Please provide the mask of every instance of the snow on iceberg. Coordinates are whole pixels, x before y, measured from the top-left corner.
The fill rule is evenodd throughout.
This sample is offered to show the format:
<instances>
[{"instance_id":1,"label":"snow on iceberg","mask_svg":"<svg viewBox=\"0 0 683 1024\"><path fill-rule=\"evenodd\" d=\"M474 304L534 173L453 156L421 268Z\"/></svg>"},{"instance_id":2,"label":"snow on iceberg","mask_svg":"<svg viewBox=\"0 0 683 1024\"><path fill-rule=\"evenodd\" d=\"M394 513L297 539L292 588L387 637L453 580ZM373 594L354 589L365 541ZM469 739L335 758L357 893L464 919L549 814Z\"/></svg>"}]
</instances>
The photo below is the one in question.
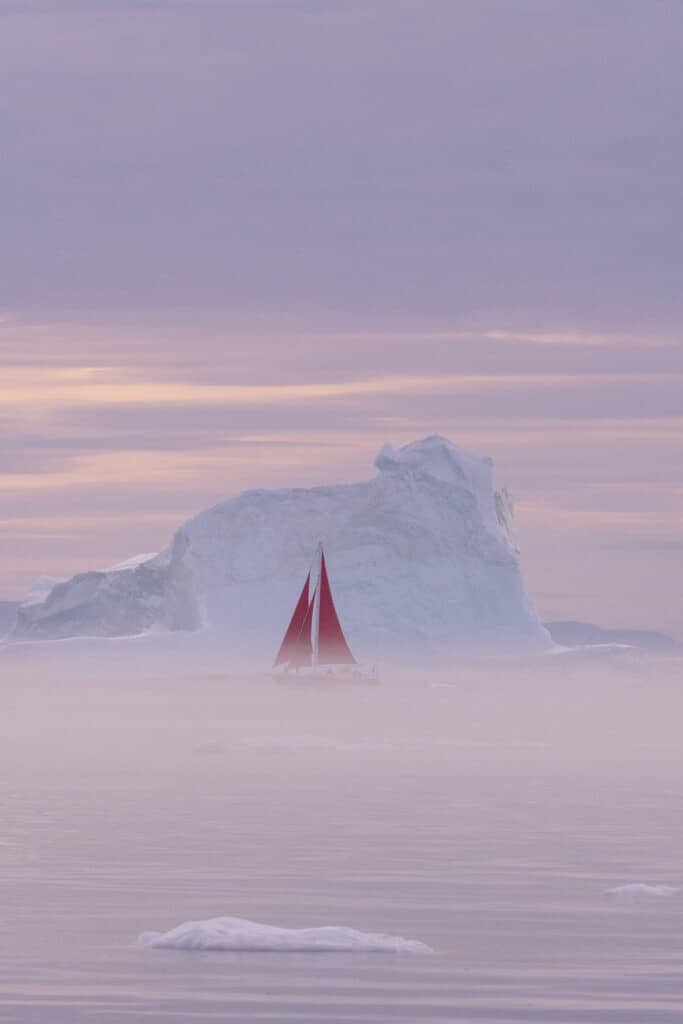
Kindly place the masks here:
<instances>
[{"instance_id":1,"label":"snow on iceberg","mask_svg":"<svg viewBox=\"0 0 683 1024\"><path fill-rule=\"evenodd\" d=\"M435 435L399 448L385 445L376 460L377 474L365 482L309 488L246 491L201 513L181 526L169 547L151 560L112 572L84 573L54 587L44 602L20 608L12 639L53 639L75 636L122 636L161 630L205 630L206 637L224 645L234 660L258 658L267 665L275 652L319 540L324 544L338 611L352 650L364 661L403 662L454 657L464 648L548 647L550 640L524 588L513 525L512 500L506 491L494 491L492 460L472 455Z\"/></svg>"},{"instance_id":2,"label":"snow on iceberg","mask_svg":"<svg viewBox=\"0 0 683 1024\"><path fill-rule=\"evenodd\" d=\"M642 883L629 883L605 891L604 895L610 898L627 901L634 901L668 898L681 894L681 888L658 884L654 885Z\"/></svg>"},{"instance_id":3,"label":"snow on iceberg","mask_svg":"<svg viewBox=\"0 0 683 1024\"><path fill-rule=\"evenodd\" d=\"M157 556L155 551L150 553L143 553L130 557L119 563L106 569L105 572L118 572L137 568L138 566L151 561Z\"/></svg>"},{"instance_id":4,"label":"snow on iceberg","mask_svg":"<svg viewBox=\"0 0 683 1024\"><path fill-rule=\"evenodd\" d=\"M262 924L235 917L219 917L208 920L186 922L165 933L151 931L142 933L137 943L151 948L199 951L296 952L346 952L433 953L432 949L422 942L389 935L362 932L350 928L334 926L292 929Z\"/></svg>"}]
</instances>

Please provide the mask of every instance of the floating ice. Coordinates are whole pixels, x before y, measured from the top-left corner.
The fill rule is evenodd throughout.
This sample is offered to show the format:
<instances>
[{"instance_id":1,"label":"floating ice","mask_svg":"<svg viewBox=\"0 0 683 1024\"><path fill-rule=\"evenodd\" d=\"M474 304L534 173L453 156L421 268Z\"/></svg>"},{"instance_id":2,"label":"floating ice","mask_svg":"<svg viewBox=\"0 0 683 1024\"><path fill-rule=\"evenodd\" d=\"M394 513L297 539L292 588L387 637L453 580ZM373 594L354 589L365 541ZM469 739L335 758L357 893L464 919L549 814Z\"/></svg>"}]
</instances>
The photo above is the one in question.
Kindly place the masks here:
<instances>
[{"instance_id":1,"label":"floating ice","mask_svg":"<svg viewBox=\"0 0 683 1024\"><path fill-rule=\"evenodd\" d=\"M424 954L433 952L430 947L420 941L382 934L366 933L345 927L332 926L297 929L291 929L257 923L236 917L219 917L208 920L186 922L165 933L151 931L142 933L137 944L157 949L265 952L366 952L413 953Z\"/></svg>"},{"instance_id":2,"label":"floating ice","mask_svg":"<svg viewBox=\"0 0 683 1024\"><path fill-rule=\"evenodd\" d=\"M13 639L54 639L79 636L129 636L147 632L202 629L202 643L222 643L234 661L271 664L318 542L323 541L338 612L352 650L361 661L393 663L450 659L465 648L547 647L550 641L523 586L513 523L512 500L506 491L494 491L492 460L472 455L441 437L433 436L395 450L387 444L376 459L377 475L364 482L311 488L247 491L198 515L179 528L170 546L154 558L134 559L104 572L88 572L50 587L43 599L19 608Z\"/></svg>"},{"instance_id":3,"label":"floating ice","mask_svg":"<svg viewBox=\"0 0 683 1024\"><path fill-rule=\"evenodd\" d=\"M681 888L661 884L653 885L642 883L629 883L605 891L604 895L616 899L628 901L633 901L653 899L669 898L677 895L681 892Z\"/></svg>"}]
</instances>

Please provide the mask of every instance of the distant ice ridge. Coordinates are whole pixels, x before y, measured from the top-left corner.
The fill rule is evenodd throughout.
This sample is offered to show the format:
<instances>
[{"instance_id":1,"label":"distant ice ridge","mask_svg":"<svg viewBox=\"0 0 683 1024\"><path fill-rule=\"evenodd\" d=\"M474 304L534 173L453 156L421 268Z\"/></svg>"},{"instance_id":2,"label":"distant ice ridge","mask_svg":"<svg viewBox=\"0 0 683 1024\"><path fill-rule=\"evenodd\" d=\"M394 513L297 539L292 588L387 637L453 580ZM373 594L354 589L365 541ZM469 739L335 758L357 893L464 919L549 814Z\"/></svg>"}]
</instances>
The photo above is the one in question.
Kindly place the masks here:
<instances>
[{"instance_id":1,"label":"distant ice ridge","mask_svg":"<svg viewBox=\"0 0 683 1024\"><path fill-rule=\"evenodd\" d=\"M18 602L0 600L0 642L13 628L16 617L18 606Z\"/></svg>"},{"instance_id":2,"label":"distant ice ridge","mask_svg":"<svg viewBox=\"0 0 683 1024\"><path fill-rule=\"evenodd\" d=\"M643 883L630 883L606 890L604 895L611 898L627 901L634 901L670 898L679 895L682 891L680 887L674 887L660 884L654 885Z\"/></svg>"},{"instance_id":3,"label":"distant ice ridge","mask_svg":"<svg viewBox=\"0 0 683 1024\"><path fill-rule=\"evenodd\" d=\"M345 927L334 926L292 929L257 923L234 917L218 917L208 920L187 922L165 933L145 932L138 939L138 944L153 948L198 951L303 952L432 953L432 949L422 942L384 934L366 933Z\"/></svg>"},{"instance_id":4,"label":"distant ice ridge","mask_svg":"<svg viewBox=\"0 0 683 1024\"><path fill-rule=\"evenodd\" d=\"M668 652L676 650L676 642L672 637L664 633L651 630L605 628L591 624L574 621L558 621L544 623L554 642L569 648L610 648L615 649L627 647L647 650Z\"/></svg>"},{"instance_id":5,"label":"distant ice ridge","mask_svg":"<svg viewBox=\"0 0 683 1024\"><path fill-rule=\"evenodd\" d=\"M162 630L205 630L206 639L222 643L234 660L258 658L266 666L274 655L319 540L323 542L339 614L352 649L364 661L396 662L457 657L465 649L545 648L551 642L525 590L520 571L510 494L494 490L492 460L471 455L440 436L432 436L397 449L385 444L376 460L377 474L366 482L299 489L253 490L223 502L187 521L176 533L169 548L149 560L103 572L83 573L52 588L43 601L20 608L12 639L49 639L76 636L122 636Z\"/></svg>"}]
</instances>

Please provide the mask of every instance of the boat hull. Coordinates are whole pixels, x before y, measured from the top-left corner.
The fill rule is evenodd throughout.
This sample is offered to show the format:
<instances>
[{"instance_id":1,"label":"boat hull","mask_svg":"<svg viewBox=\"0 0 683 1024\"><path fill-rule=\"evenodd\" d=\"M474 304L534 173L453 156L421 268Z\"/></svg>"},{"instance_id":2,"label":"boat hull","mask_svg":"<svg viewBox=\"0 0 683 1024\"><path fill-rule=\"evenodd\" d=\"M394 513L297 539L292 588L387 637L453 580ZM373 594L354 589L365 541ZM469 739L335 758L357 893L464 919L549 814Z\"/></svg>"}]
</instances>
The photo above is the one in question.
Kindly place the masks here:
<instances>
[{"instance_id":1,"label":"boat hull","mask_svg":"<svg viewBox=\"0 0 683 1024\"><path fill-rule=\"evenodd\" d=\"M346 666L326 666L304 667L297 669L287 669L273 672L272 676L276 681L289 685L333 686L354 685L376 685L380 681L376 669L358 665Z\"/></svg>"}]
</instances>

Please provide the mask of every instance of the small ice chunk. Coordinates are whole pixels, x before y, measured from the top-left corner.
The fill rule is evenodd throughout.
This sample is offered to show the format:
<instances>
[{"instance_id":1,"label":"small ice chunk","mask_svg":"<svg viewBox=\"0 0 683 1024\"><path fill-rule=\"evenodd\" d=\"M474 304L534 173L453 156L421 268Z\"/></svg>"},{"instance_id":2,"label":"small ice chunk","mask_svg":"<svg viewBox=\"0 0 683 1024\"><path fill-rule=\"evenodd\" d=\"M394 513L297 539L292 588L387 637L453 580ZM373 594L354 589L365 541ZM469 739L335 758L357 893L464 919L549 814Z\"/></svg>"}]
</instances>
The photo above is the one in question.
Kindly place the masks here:
<instances>
[{"instance_id":1,"label":"small ice chunk","mask_svg":"<svg viewBox=\"0 0 683 1024\"><path fill-rule=\"evenodd\" d=\"M642 883L629 883L605 891L604 895L616 899L628 901L668 898L678 895L681 891L681 887L675 887L659 884L654 885Z\"/></svg>"},{"instance_id":2,"label":"small ice chunk","mask_svg":"<svg viewBox=\"0 0 683 1024\"><path fill-rule=\"evenodd\" d=\"M142 933L137 941L139 945L159 949L263 952L355 952L432 953L432 949L422 942L389 935L361 932L347 927L333 926L293 929L262 924L235 917L219 917L202 921L188 921L165 933L151 931Z\"/></svg>"}]
</instances>

